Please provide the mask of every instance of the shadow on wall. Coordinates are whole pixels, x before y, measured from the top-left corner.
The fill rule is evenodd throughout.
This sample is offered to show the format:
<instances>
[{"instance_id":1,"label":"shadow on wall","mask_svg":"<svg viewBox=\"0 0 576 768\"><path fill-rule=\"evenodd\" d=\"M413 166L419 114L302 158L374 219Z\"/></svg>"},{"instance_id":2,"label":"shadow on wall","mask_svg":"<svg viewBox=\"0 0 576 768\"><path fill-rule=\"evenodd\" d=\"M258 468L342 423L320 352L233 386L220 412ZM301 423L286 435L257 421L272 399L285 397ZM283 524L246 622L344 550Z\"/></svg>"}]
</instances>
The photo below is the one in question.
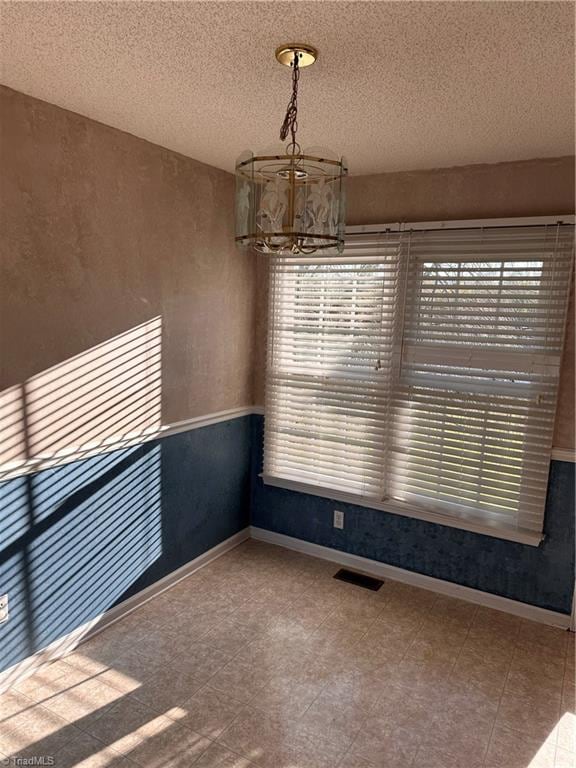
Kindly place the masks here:
<instances>
[{"instance_id":1,"label":"shadow on wall","mask_svg":"<svg viewBox=\"0 0 576 768\"><path fill-rule=\"evenodd\" d=\"M0 469L4 471L40 468L51 460L61 461L80 452L99 451L120 441L156 433L161 425L161 349L162 327L160 316L150 320L51 368L0 394L0 423L3 437L0 452Z\"/></svg>"},{"instance_id":2,"label":"shadow on wall","mask_svg":"<svg viewBox=\"0 0 576 768\"><path fill-rule=\"evenodd\" d=\"M101 452L123 442L138 441L159 429L161 422L161 318L156 317L49 369L0 394L2 443L1 468L5 480L0 488L3 509L0 560L0 593L9 595L11 619L0 628L1 668L9 666L109 609L162 553L161 511L160 446L150 443L109 453ZM88 458L63 465L80 455Z\"/></svg>"},{"instance_id":3,"label":"shadow on wall","mask_svg":"<svg viewBox=\"0 0 576 768\"><path fill-rule=\"evenodd\" d=\"M0 594L9 594L10 620L0 625L0 672L75 630L93 625L104 612L248 525L249 421L240 419L157 440L161 432L161 319L156 317L40 374L0 394L2 444L0 468Z\"/></svg>"}]
</instances>

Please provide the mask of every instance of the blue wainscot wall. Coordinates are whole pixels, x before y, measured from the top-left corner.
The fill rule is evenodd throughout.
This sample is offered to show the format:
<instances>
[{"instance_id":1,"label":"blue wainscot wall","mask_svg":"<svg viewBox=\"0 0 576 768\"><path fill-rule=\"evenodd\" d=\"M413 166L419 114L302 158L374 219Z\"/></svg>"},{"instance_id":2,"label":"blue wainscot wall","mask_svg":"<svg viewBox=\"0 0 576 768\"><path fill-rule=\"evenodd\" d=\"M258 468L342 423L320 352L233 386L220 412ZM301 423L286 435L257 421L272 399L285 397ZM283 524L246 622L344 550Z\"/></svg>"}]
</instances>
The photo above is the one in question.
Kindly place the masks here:
<instances>
[{"instance_id":1,"label":"blue wainscot wall","mask_svg":"<svg viewBox=\"0 0 576 768\"><path fill-rule=\"evenodd\" d=\"M538 547L521 544L324 498L264 485L259 476L262 467L263 417L253 416L253 475L251 511L252 525L272 531L437 578L566 614L570 614L574 580L574 550L575 468L573 463L552 461L545 517L546 540ZM345 530L333 529L333 511L335 507L345 512Z\"/></svg>"},{"instance_id":2,"label":"blue wainscot wall","mask_svg":"<svg viewBox=\"0 0 576 768\"><path fill-rule=\"evenodd\" d=\"M262 462L263 417L245 416L0 483L0 593L10 593L10 620L0 626L0 672L20 661L145 588L241 530L249 524L442 579L564 613L570 613L574 570L574 464L559 462L552 463L545 524L546 541L537 548L305 494L264 486L258 476ZM346 528L342 532L331 527L334 505L346 512Z\"/></svg>"},{"instance_id":3,"label":"blue wainscot wall","mask_svg":"<svg viewBox=\"0 0 576 768\"><path fill-rule=\"evenodd\" d=\"M6 669L150 585L249 525L251 416L245 416L11 480L0 484L0 592L9 592L10 620L0 626L0 671Z\"/></svg>"}]
</instances>

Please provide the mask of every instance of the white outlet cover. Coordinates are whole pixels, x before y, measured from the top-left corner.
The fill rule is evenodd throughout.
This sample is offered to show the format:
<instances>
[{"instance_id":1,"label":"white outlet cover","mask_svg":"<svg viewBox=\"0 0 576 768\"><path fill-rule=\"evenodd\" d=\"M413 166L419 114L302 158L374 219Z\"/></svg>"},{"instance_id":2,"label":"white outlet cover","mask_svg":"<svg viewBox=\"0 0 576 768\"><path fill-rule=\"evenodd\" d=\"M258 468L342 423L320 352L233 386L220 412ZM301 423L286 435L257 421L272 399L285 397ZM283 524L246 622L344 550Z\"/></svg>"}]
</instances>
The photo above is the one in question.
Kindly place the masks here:
<instances>
[{"instance_id":1,"label":"white outlet cover","mask_svg":"<svg viewBox=\"0 0 576 768\"><path fill-rule=\"evenodd\" d=\"M9 617L8 595L0 595L0 623L7 621Z\"/></svg>"},{"instance_id":2,"label":"white outlet cover","mask_svg":"<svg viewBox=\"0 0 576 768\"><path fill-rule=\"evenodd\" d=\"M344 529L344 512L340 510L334 510L333 527L340 529Z\"/></svg>"}]
</instances>

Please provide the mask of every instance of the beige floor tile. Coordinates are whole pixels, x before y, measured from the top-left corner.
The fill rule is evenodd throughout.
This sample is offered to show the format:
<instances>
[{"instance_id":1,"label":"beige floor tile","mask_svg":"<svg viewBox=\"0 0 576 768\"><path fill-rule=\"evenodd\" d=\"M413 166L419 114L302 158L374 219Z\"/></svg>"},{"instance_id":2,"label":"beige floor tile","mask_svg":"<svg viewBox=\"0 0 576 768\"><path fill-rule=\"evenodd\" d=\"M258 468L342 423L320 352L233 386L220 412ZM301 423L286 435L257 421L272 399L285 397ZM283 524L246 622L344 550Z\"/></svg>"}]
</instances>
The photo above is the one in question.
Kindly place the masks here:
<instances>
[{"instance_id":1,"label":"beige floor tile","mask_svg":"<svg viewBox=\"0 0 576 768\"><path fill-rule=\"evenodd\" d=\"M304 648L314 631L301 625L301 623L288 617L284 613L275 618L264 627L260 635L251 642L256 646L259 644L268 643L271 647L278 646L281 653L283 648Z\"/></svg>"},{"instance_id":2,"label":"beige floor tile","mask_svg":"<svg viewBox=\"0 0 576 768\"><path fill-rule=\"evenodd\" d=\"M200 638L202 642L230 657L234 655L255 638L258 634L248 629L241 624L237 623L230 617L227 618L210 627Z\"/></svg>"},{"instance_id":3,"label":"beige floor tile","mask_svg":"<svg viewBox=\"0 0 576 768\"><path fill-rule=\"evenodd\" d=\"M516 638L523 621L523 620L511 614L481 606L476 611L473 622L473 626L477 628L496 629L500 632Z\"/></svg>"},{"instance_id":4,"label":"beige floor tile","mask_svg":"<svg viewBox=\"0 0 576 768\"><path fill-rule=\"evenodd\" d=\"M66 657L65 662L68 672L49 684L45 680L43 685L34 689L35 696L52 694L70 689L83 680L93 679L107 684L123 693L129 693L135 690L146 680L163 667L160 663L145 657L132 650L126 650L112 661L105 663L82 653L83 645L80 650L71 655Z\"/></svg>"},{"instance_id":5,"label":"beige floor tile","mask_svg":"<svg viewBox=\"0 0 576 768\"><path fill-rule=\"evenodd\" d=\"M178 664L166 666L133 691L133 697L161 715L174 707L179 707L205 685L205 677L197 678L193 672L181 668Z\"/></svg>"},{"instance_id":6,"label":"beige floor tile","mask_svg":"<svg viewBox=\"0 0 576 768\"><path fill-rule=\"evenodd\" d=\"M576 716L573 703L569 706L562 704L561 707L559 720L556 728L557 746L564 750L576 753Z\"/></svg>"},{"instance_id":7,"label":"beige floor tile","mask_svg":"<svg viewBox=\"0 0 576 768\"><path fill-rule=\"evenodd\" d=\"M240 606L231 614L230 618L240 627L245 631L257 633L261 632L277 618L282 612L283 606L279 605L253 602L247 602Z\"/></svg>"},{"instance_id":8,"label":"beige floor tile","mask_svg":"<svg viewBox=\"0 0 576 768\"><path fill-rule=\"evenodd\" d=\"M433 715L429 729L422 735L422 748L434 749L460 757L463 764L481 756L486 752L496 717L499 695L488 694L477 688L461 687L457 686L451 690L447 689L442 697L437 699L431 706Z\"/></svg>"},{"instance_id":9,"label":"beige floor tile","mask_svg":"<svg viewBox=\"0 0 576 768\"><path fill-rule=\"evenodd\" d=\"M556 753L554 757L554 768L576 768L576 753L570 752L566 749L562 749L561 747L556 747Z\"/></svg>"},{"instance_id":10,"label":"beige floor tile","mask_svg":"<svg viewBox=\"0 0 576 768\"><path fill-rule=\"evenodd\" d=\"M565 656L571 639L569 632L559 628L533 622L526 620L522 620L519 629L517 640L518 647L529 649L536 647L541 649L548 653L552 653L558 656Z\"/></svg>"},{"instance_id":11,"label":"beige floor tile","mask_svg":"<svg viewBox=\"0 0 576 768\"><path fill-rule=\"evenodd\" d=\"M306 645L309 652L334 664L339 664L350 662L353 657L353 652L355 647L359 642L366 632L362 629L358 629L354 626L341 626L337 628L333 628L325 627L323 623L309 638Z\"/></svg>"},{"instance_id":12,"label":"beige floor tile","mask_svg":"<svg viewBox=\"0 0 576 768\"><path fill-rule=\"evenodd\" d=\"M282 612L282 618L289 620L295 625L301 627L302 629L312 631L318 628L327 618L338 603L337 600L331 600L319 601L316 595L312 593L307 593L301 595Z\"/></svg>"},{"instance_id":13,"label":"beige floor tile","mask_svg":"<svg viewBox=\"0 0 576 768\"><path fill-rule=\"evenodd\" d=\"M260 763L275 753L288 739L288 734L284 731L281 723L263 714L259 711L247 707L243 709L231 724L222 732L217 741L221 744L251 760Z\"/></svg>"},{"instance_id":14,"label":"beige floor tile","mask_svg":"<svg viewBox=\"0 0 576 768\"><path fill-rule=\"evenodd\" d=\"M171 634L179 635L185 637L190 641L199 641L212 629L228 619L232 612L231 606L219 607L208 607L200 614L188 607L186 611L170 618L169 626L167 628Z\"/></svg>"},{"instance_id":15,"label":"beige floor tile","mask_svg":"<svg viewBox=\"0 0 576 768\"><path fill-rule=\"evenodd\" d=\"M421 633L407 648L404 658L408 661L413 661L422 663L435 662L441 663L445 662L452 667L455 663L463 642L458 641L456 637L452 637L451 640L447 640L429 639L425 634Z\"/></svg>"},{"instance_id":16,"label":"beige floor tile","mask_svg":"<svg viewBox=\"0 0 576 768\"><path fill-rule=\"evenodd\" d=\"M43 755L53 754L65 746L65 744L78 734L78 730L65 719L39 705L37 705L12 717L7 725L0 730L0 752L10 756L29 750L36 754Z\"/></svg>"},{"instance_id":17,"label":"beige floor tile","mask_svg":"<svg viewBox=\"0 0 576 768\"><path fill-rule=\"evenodd\" d=\"M132 693L147 682L151 678L158 674L165 666L154 660L141 655L134 651L128 651L115 659L108 668L99 674L96 678L125 693Z\"/></svg>"},{"instance_id":18,"label":"beige floor tile","mask_svg":"<svg viewBox=\"0 0 576 768\"><path fill-rule=\"evenodd\" d=\"M294 736L274 753L261 761L263 768L293 768L297 766L301 768L333 768L340 760L344 752L341 746L329 741L319 734L303 731Z\"/></svg>"},{"instance_id":19,"label":"beige floor tile","mask_svg":"<svg viewBox=\"0 0 576 768\"><path fill-rule=\"evenodd\" d=\"M273 680L277 677L283 677L290 673L296 675L305 671L308 665L309 659L313 658L313 653L311 649L311 640L308 638L296 637L285 638L268 635L257 639L240 651L231 661L250 665L254 674L260 677L264 683Z\"/></svg>"},{"instance_id":20,"label":"beige floor tile","mask_svg":"<svg viewBox=\"0 0 576 768\"><path fill-rule=\"evenodd\" d=\"M576 636L574 633L570 633L567 643L567 652L566 656L567 662L567 667L574 671L576 663Z\"/></svg>"},{"instance_id":21,"label":"beige floor tile","mask_svg":"<svg viewBox=\"0 0 576 768\"><path fill-rule=\"evenodd\" d=\"M175 719L180 715L184 716L184 709L180 712L174 708L161 715L131 697L127 697L97 719L85 718L80 725L86 732L142 766L157 766L161 768L165 766L187 766L209 746L210 741L189 729L181 726Z\"/></svg>"},{"instance_id":22,"label":"beige floor tile","mask_svg":"<svg viewBox=\"0 0 576 768\"><path fill-rule=\"evenodd\" d=\"M12 717L34 706L34 701L22 693L15 689L12 690L0 695L0 729L7 727L7 724Z\"/></svg>"},{"instance_id":23,"label":"beige floor tile","mask_svg":"<svg viewBox=\"0 0 576 768\"><path fill-rule=\"evenodd\" d=\"M409 731L389 724L385 719L371 719L358 734L349 752L349 760L353 758L359 758L367 760L377 768L411 768L414 759L418 750L418 742Z\"/></svg>"},{"instance_id":24,"label":"beige floor tile","mask_svg":"<svg viewBox=\"0 0 576 768\"><path fill-rule=\"evenodd\" d=\"M391 676L386 672L370 673L366 674L356 669L349 671L332 674L319 696L319 701L330 705L343 706L349 709L355 709L363 716L370 712L387 687L391 684Z\"/></svg>"},{"instance_id":25,"label":"beige floor tile","mask_svg":"<svg viewBox=\"0 0 576 768\"><path fill-rule=\"evenodd\" d=\"M435 701L421 693L415 692L399 686L385 686L382 693L372 708L371 714L382 722L386 722L390 724L410 731L414 739L420 740L428 734L431 728L436 710Z\"/></svg>"},{"instance_id":26,"label":"beige floor tile","mask_svg":"<svg viewBox=\"0 0 576 768\"><path fill-rule=\"evenodd\" d=\"M337 605L327 617L322 626L329 628L334 628L355 626L359 630L367 631L383 611L384 607L382 603L373 599L366 601L362 601L356 598L349 602L347 600Z\"/></svg>"},{"instance_id":27,"label":"beige floor tile","mask_svg":"<svg viewBox=\"0 0 576 768\"><path fill-rule=\"evenodd\" d=\"M515 692L524 695L536 695L540 693L552 696L561 694L564 680L564 659L548 651L542 654L536 654L525 648L519 648L515 653L511 662L505 687L507 691Z\"/></svg>"},{"instance_id":28,"label":"beige floor tile","mask_svg":"<svg viewBox=\"0 0 576 768\"><path fill-rule=\"evenodd\" d=\"M511 692L505 691L502 697L497 717L497 725L504 728L526 734L533 738L546 739L554 730L560 718L560 700L556 697L551 697L537 693L531 696L524 696Z\"/></svg>"},{"instance_id":29,"label":"beige floor tile","mask_svg":"<svg viewBox=\"0 0 576 768\"><path fill-rule=\"evenodd\" d=\"M420 661L405 658L397 665L393 681L404 687L425 695L431 695L436 694L438 698L444 693L444 689L450 685L451 671L455 663L450 659Z\"/></svg>"},{"instance_id":30,"label":"beige floor tile","mask_svg":"<svg viewBox=\"0 0 576 768\"><path fill-rule=\"evenodd\" d=\"M106 635L107 640L122 643L128 642L132 644L147 636L150 632L154 632L163 619L159 618L155 621L141 614L142 609L138 609L112 624L105 629ZM157 608L156 601L152 601L149 606ZM101 633L93 637L95 638L100 637ZM158 603L163 599L159 596Z\"/></svg>"},{"instance_id":31,"label":"beige floor tile","mask_svg":"<svg viewBox=\"0 0 576 768\"><path fill-rule=\"evenodd\" d=\"M419 748L411 768L484 768L485 765L483 755L478 756L468 750L462 753L439 749L426 746Z\"/></svg>"},{"instance_id":32,"label":"beige floor tile","mask_svg":"<svg viewBox=\"0 0 576 768\"><path fill-rule=\"evenodd\" d=\"M478 608L475 604L462 600L442 595L439 595L430 610L429 615L429 623L432 628L439 620L451 623L454 628L458 625L465 627L469 627L472 623L476 615Z\"/></svg>"},{"instance_id":33,"label":"beige floor tile","mask_svg":"<svg viewBox=\"0 0 576 768\"><path fill-rule=\"evenodd\" d=\"M210 745L206 751L193 763L194 768L254 768L255 764L240 756L234 753L222 746L214 743Z\"/></svg>"},{"instance_id":34,"label":"beige floor tile","mask_svg":"<svg viewBox=\"0 0 576 768\"><path fill-rule=\"evenodd\" d=\"M445 644L448 647L461 648L467 639L470 629L468 621L429 614L426 617L418 632L417 637L433 642Z\"/></svg>"},{"instance_id":35,"label":"beige floor tile","mask_svg":"<svg viewBox=\"0 0 576 768\"><path fill-rule=\"evenodd\" d=\"M298 674L287 674L283 676L276 676L265 684L257 695L250 701L251 705L265 713L272 715L278 718L296 718L303 715L321 691L323 683L319 681L309 680Z\"/></svg>"},{"instance_id":36,"label":"beige floor tile","mask_svg":"<svg viewBox=\"0 0 576 768\"><path fill-rule=\"evenodd\" d=\"M342 760L338 765L337 768L375 768L374 764L363 758L354 755L351 749L350 752L346 754Z\"/></svg>"},{"instance_id":37,"label":"beige floor tile","mask_svg":"<svg viewBox=\"0 0 576 768\"><path fill-rule=\"evenodd\" d=\"M484 755L488 747L494 724L493 720L487 721L474 715L460 716L452 713L436 716L431 727L422 740L422 748L444 751L459 757L463 765L479 756Z\"/></svg>"},{"instance_id":38,"label":"beige floor tile","mask_svg":"<svg viewBox=\"0 0 576 768\"><path fill-rule=\"evenodd\" d=\"M134 768L135 764L105 744L82 732L64 747L54 754L54 768Z\"/></svg>"},{"instance_id":39,"label":"beige floor tile","mask_svg":"<svg viewBox=\"0 0 576 768\"><path fill-rule=\"evenodd\" d=\"M185 714L179 718L179 723L210 739L216 739L231 723L244 706L242 703L213 688L208 684L198 691L194 696L182 703L181 708Z\"/></svg>"},{"instance_id":40,"label":"beige floor tile","mask_svg":"<svg viewBox=\"0 0 576 768\"><path fill-rule=\"evenodd\" d=\"M507 659L487 658L470 647L462 649L458 655L453 669L451 673L451 678L458 686L478 688L486 693L490 693L495 696L501 694L504 688L511 662Z\"/></svg>"},{"instance_id":41,"label":"beige floor tile","mask_svg":"<svg viewBox=\"0 0 576 768\"><path fill-rule=\"evenodd\" d=\"M367 632L350 650L348 656L354 667L365 673L373 672L399 664L406 655L413 641L405 636L401 635L375 639Z\"/></svg>"},{"instance_id":42,"label":"beige floor tile","mask_svg":"<svg viewBox=\"0 0 576 768\"><path fill-rule=\"evenodd\" d=\"M98 716L87 716L77 723L80 729L98 740L111 746L119 752L126 753L136 744L146 738L146 734L154 732L156 728L169 727L171 723L166 716L158 716L156 712L130 696L127 696Z\"/></svg>"},{"instance_id":43,"label":"beige floor tile","mask_svg":"<svg viewBox=\"0 0 576 768\"><path fill-rule=\"evenodd\" d=\"M159 662L163 664L168 664L172 662L177 658L189 657L200 644L197 640L191 639L185 635L176 633L172 634L168 629L159 629L153 634L151 634L144 639L135 644L133 650L152 662Z\"/></svg>"},{"instance_id":44,"label":"beige floor tile","mask_svg":"<svg viewBox=\"0 0 576 768\"><path fill-rule=\"evenodd\" d=\"M487 659L492 661L497 660L511 662L516 650L515 637L506 630L501 634L499 628L492 628L476 627L473 625L469 630L468 634L462 647L462 651L471 652L481 655Z\"/></svg>"},{"instance_id":45,"label":"beige floor tile","mask_svg":"<svg viewBox=\"0 0 576 768\"><path fill-rule=\"evenodd\" d=\"M576 753L557 747L555 755L554 768L576 768Z\"/></svg>"},{"instance_id":46,"label":"beige floor tile","mask_svg":"<svg viewBox=\"0 0 576 768\"><path fill-rule=\"evenodd\" d=\"M170 727L157 730L149 734L131 749L127 756L142 768L188 768L195 765L198 758L204 755L212 742L188 729L171 722Z\"/></svg>"},{"instance_id":47,"label":"beige floor tile","mask_svg":"<svg viewBox=\"0 0 576 768\"><path fill-rule=\"evenodd\" d=\"M250 702L259 692L269 678L268 673L255 670L252 663L234 658L209 680L211 687L222 692L227 695L244 703Z\"/></svg>"},{"instance_id":48,"label":"beige floor tile","mask_svg":"<svg viewBox=\"0 0 576 768\"><path fill-rule=\"evenodd\" d=\"M94 658L84 652L85 645L81 645L72 653L66 656L62 661L67 667L70 667L78 673L82 673L86 679L96 676L109 668L109 664Z\"/></svg>"},{"instance_id":49,"label":"beige floor tile","mask_svg":"<svg viewBox=\"0 0 576 768\"><path fill-rule=\"evenodd\" d=\"M186 653L170 661L179 665L181 669L187 673L206 680L213 675L227 664L231 657L230 655L210 646L209 644L202 642L189 644Z\"/></svg>"},{"instance_id":50,"label":"beige floor tile","mask_svg":"<svg viewBox=\"0 0 576 768\"><path fill-rule=\"evenodd\" d=\"M296 722L289 722L273 718L253 709L245 709L239 715L218 739L220 743L258 764L267 768L333 768L343 755L345 750L339 745L327 740L325 736L309 731Z\"/></svg>"},{"instance_id":51,"label":"beige floor tile","mask_svg":"<svg viewBox=\"0 0 576 768\"><path fill-rule=\"evenodd\" d=\"M435 592L399 582L390 580L386 582L385 586L389 593L390 603L394 602L399 605L419 607L425 609L429 609L435 604L439 597Z\"/></svg>"},{"instance_id":52,"label":"beige floor tile","mask_svg":"<svg viewBox=\"0 0 576 768\"><path fill-rule=\"evenodd\" d=\"M399 635L409 639L413 639L422 627L424 622L424 616L423 611L415 607L405 608L406 607L385 605L383 610L368 630L369 634L376 639Z\"/></svg>"},{"instance_id":53,"label":"beige floor tile","mask_svg":"<svg viewBox=\"0 0 576 768\"><path fill-rule=\"evenodd\" d=\"M40 703L44 700L64 691L71 689L94 676L70 665L59 662L44 666L33 675L20 682L15 686L15 690L23 694L36 703ZM106 670L106 666L99 664L99 671Z\"/></svg>"},{"instance_id":54,"label":"beige floor tile","mask_svg":"<svg viewBox=\"0 0 576 768\"><path fill-rule=\"evenodd\" d=\"M135 646L149 635L140 636L133 641L129 636L118 634L109 634L109 630L103 630L102 632L79 646L76 651L96 662L100 662L107 665L113 662L115 658L135 648ZM155 629L154 632L160 632L161 628Z\"/></svg>"},{"instance_id":55,"label":"beige floor tile","mask_svg":"<svg viewBox=\"0 0 576 768\"><path fill-rule=\"evenodd\" d=\"M545 739L534 738L529 735L499 727L496 727L493 732L486 758L485 764L486 768L554 768L555 748L553 744Z\"/></svg>"},{"instance_id":56,"label":"beige floor tile","mask_svg":"<svg viewBox=\"0 0 576 768\"><path fill-rule=\"evenodd\" d=\"M95 718L105 713L110 706L122 699L125 694L97 678L90 678L78 684L70 686L61 692L42 698L42 705L57 715L72 723L81 721L85 717Z\"/></svg>"},{"instance_id":57,"label":"beige floor tile","mask_svg":"<svg viewBox=\"0 0 576 768\"><path fill-rule=\"evenodd\" d=\"M342 701L320 695L299 719L302 729L325 739L346 751L351 745L367 718L366 711Z\"/></svg>"}]
</instances>

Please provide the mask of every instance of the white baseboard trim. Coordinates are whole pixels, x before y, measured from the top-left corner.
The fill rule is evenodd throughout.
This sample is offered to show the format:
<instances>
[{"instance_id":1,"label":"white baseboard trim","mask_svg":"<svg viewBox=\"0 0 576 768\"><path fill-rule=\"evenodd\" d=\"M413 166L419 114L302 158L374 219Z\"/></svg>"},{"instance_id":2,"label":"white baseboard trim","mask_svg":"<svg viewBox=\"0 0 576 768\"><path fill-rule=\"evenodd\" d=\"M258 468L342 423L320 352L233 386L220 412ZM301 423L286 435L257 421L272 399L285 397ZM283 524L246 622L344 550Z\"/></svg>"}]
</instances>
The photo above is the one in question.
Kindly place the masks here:
<instances>
[{"instance_id":1,"label":"white baseboard trim","mask_svg":"<svg viewBox=\"0 0 576 768\"><path fill-rule=\"evenodd\" d=\"M251 538L320 558L385 579L390 579L505 612L530 620L569 630L571 621L570 616L517 601L414 572L366 558L308 542L300 539L270 531L251 525L250 530Z\"/></svg>"},{"instance_id":2,"label":"white baseboard trim","mask_svg":"<svg viewBox=\"0 0 576 768\"><path fill-rule=\"evenodd\" d=\"M74 630L33 655L12 666L0 674L0 694L35 672L43 665L69 654L82 643L97 634L200 569L240 544L250 538L250 529L247 527L212 548L128 599Z\"/></svg>"}]
</instances>

